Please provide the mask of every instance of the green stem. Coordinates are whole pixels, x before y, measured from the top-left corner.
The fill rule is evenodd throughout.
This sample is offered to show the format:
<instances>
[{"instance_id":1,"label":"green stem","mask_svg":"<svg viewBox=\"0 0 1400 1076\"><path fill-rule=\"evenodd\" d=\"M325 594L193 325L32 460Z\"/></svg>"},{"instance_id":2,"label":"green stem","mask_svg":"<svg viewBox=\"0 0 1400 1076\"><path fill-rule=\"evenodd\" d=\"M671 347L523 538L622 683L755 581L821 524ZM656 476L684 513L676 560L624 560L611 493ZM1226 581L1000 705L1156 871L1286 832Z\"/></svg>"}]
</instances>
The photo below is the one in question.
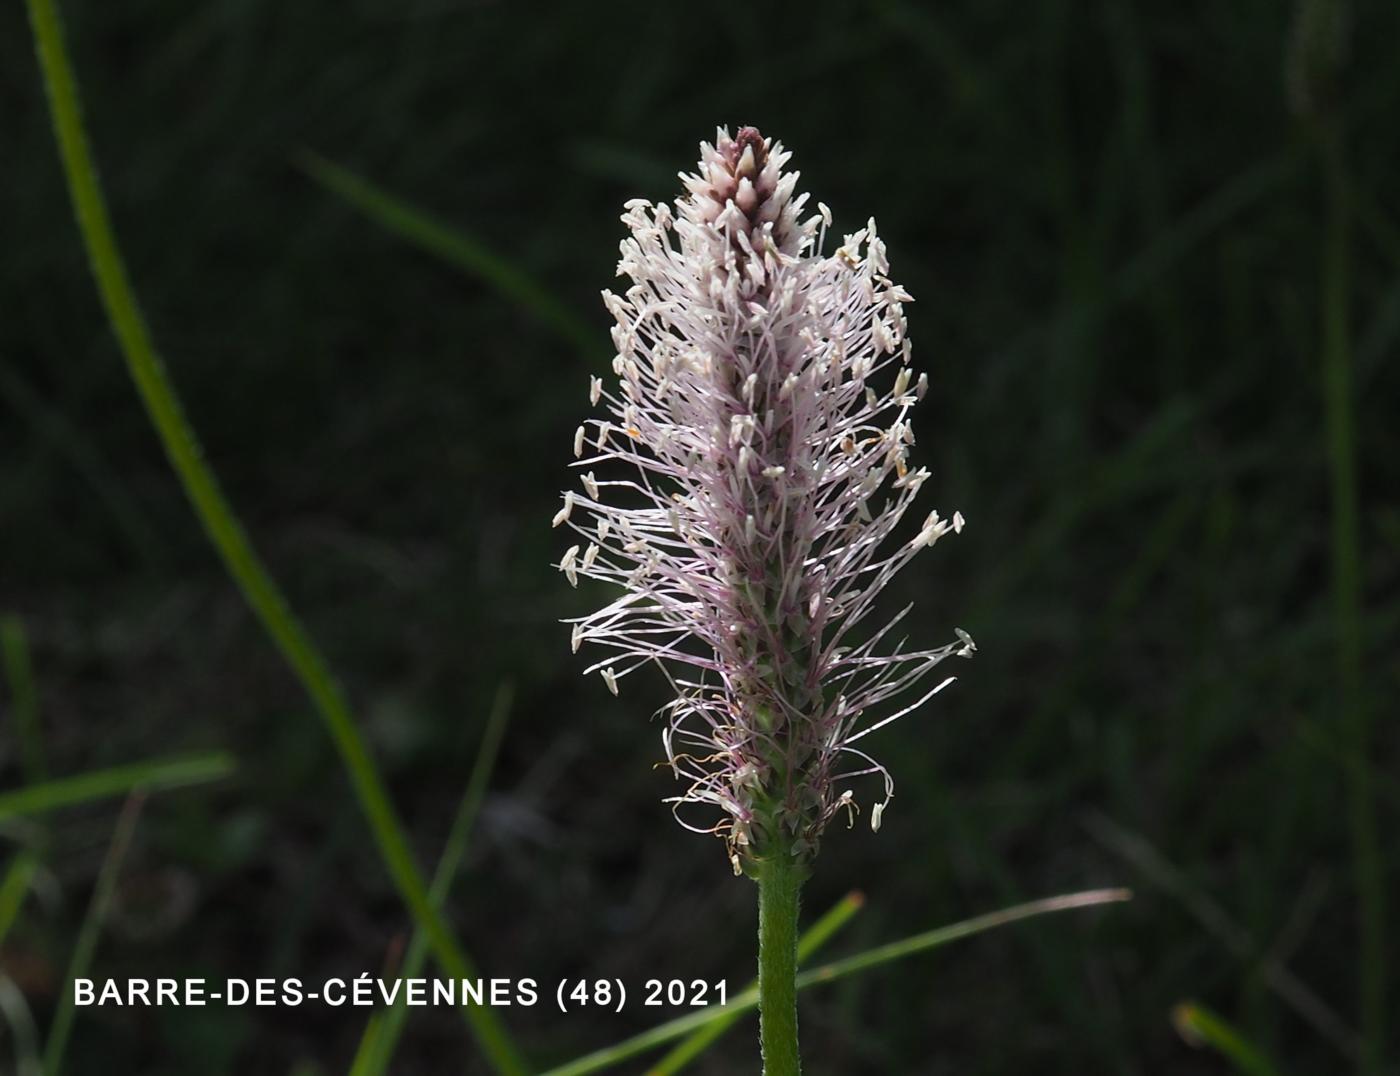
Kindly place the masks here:
<instances>
[{"instance_id":1,"label":"green stem","mask_svg":"<svg viewBox=\"0 0 1400 1076\"><path fill-rule=\"evenodd\" d=\"M756 873L759 889L759 971L758 980L763 1076L797 1076L800 1072L796 1000L797 932L800 889L804 871L792 856L780 854L761 861Z\"/></svg>"},{"instance_id":2,"label":"green stem","mask_svg":"<svg viewBox=\"0 0 1400 1076\"><path fill-rule=\"evenodd\" d=\"M386 868L446 974L454 978L475 978L475 968L432 903L384 784L330 668L258 556L205 459L154 344L121 256L83 125L78 90L54 0L26 0L36 51L44 77L54 128L79 228L101 298L131 375L172 466L209 537L244 596L310 697L337 749ZM495 1071L513 1076L526 1070L519 1052L492 1009L474 1006L466 1010L481 1048Z\"/></svg>"},{"instance_id":3,"label":"green stem","mask_svg":"<svg viewBox=\"0 0 1400 1076\"><path fill-rule=\"evenodd\" d=\"M1362 1073L1378 1073L1383 1055L1386 1018L1385 896L1376 824L1370 751L1371 731L1363 678L1363 620L1360 533L1351 367L1350 308L1350 211L1342 133L1334 127L1322 130L1320 147L1326 200L1322 293L1322 355L1326 435L1332 499L1331 542L1336 654L1340 684L1340 708L1348 752L1359 764L1349 772L1348 797L1354 876L1359 901L1361 1027L1363 1042Z\"/></svg>"},{"instance_id":4,"label":"green stem","mask_svg":"<svg viewBox=\"0 0 1400 1076\"><path fill-rule=\"evenodd\" d=\"M79 931L61 993L59 1004L50 1028L44 1056L43 1071L49 1076L59 1076L75 1016L74 982L87 973L95 953L101 930L146 797L145 790L136 790L128 798L117 821L113 838L100 869L88 910Z\"/></svg>"},{"instance_id":5,"label":"green stem","mask_svg":"<svg viewBox=\"0 0 1400 1076\"><path fill-rule=\"evenodd\" d=\"M674 1076L721 1037L739 1018L737 1014L731 1014L713 1020L690 1035L647 1071L646 1076ZM864 894L853 890L798 939L797 958L799 966L819 949L859 911L864 903ZM748 994L756 991L758 984L754 980L740 993Z\"/></svg>"},{"instance_id":6,"label":"green stem","mask_svg":"<svg viewBox=\"0 0 1400 1076\"><path fill-rule=\"evenodd\" d=\"M1031 901L908 937L807 971L797 977L796 986L799 990L835 982L856 974L998 928L1039 916L1131 900L1131 891L1124 889L1099 889ZM628 1039L548 1070L540 1076L581 1076L611 1068L628 1059L670 1041L688 1036L716 1021L728 1021L755 1008L759 1002L757 987L749 987L729 999L726 1005L700 1009L657 1026Z\"/></svg>"},{"instance_id":7,"label":"green stem","mask_svg":"<svg viewBox=\"0 0 1400 1076\"><path fill-rule=\"evenodd\" d=\"M1247 1039L1241 1032L1215 1013L1194 1002L1183 1002L1176 1006L1172 1015L1178 1031L1187 1042L1196 1046L1209 1045L1230 1061L1235 1071L1245 1076L1280 1076L1279 1070L1262 1051Z\"/></svg>"}]
</instances>

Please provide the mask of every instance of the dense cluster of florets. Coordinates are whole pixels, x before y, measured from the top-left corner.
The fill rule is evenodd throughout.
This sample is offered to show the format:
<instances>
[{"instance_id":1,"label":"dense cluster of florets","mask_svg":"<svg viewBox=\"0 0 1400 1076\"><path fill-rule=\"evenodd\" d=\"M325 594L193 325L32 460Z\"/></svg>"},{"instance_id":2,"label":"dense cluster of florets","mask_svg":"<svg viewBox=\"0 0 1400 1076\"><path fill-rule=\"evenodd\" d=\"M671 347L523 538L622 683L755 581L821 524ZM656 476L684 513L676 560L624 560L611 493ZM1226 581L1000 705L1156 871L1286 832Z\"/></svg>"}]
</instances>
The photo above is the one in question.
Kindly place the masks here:
<instances>
[{"instance_id":1,"label":"dense cluster of florets","mask_svg":"<svg viewBox=\"0 0 1400 1076\"><path fill-rule=\"evenodd\" d=\"M885 248L872 221L825 255L828 209L802 219L807 196L795 192L798 173L783 171L790 154L751 127L702 145L698 173L681 177L688 193L674 207L635 200L626 205L619 274L633 281L623 294L604 293L614 326L616 387L592 378L589 398L607 412L579 427L573 446L583 491L567 491L556 519L582 536L558 563L572 584L580 575L619 585L622 596L573 625L573 646L595 643L611 652L593 667L615 694L620 680L647 663L665 669L675 695L663 708L667 760L687 789L672 800L682 825L725 837L735 866L778 849L808 857L833 815L857 810L851 780L871 776L884 784L869 818L877 830L894 786L885 768L854 745L864 735L919 706L951 680L944 678L892 714L885 705L925 678L946 656L973 652L969 638L932 650L908 650L892 633L909 608L881 624L872 623L877 597L912 557L964 522L931 512L915 536L896 545L891 537L930 474L909 466L910 410L926 394L927 378L912 372L904 306L912 297L889 279ZM717 809L711 821L693 820L680 810L688 804Z\"/></svg>"}]
</instances>

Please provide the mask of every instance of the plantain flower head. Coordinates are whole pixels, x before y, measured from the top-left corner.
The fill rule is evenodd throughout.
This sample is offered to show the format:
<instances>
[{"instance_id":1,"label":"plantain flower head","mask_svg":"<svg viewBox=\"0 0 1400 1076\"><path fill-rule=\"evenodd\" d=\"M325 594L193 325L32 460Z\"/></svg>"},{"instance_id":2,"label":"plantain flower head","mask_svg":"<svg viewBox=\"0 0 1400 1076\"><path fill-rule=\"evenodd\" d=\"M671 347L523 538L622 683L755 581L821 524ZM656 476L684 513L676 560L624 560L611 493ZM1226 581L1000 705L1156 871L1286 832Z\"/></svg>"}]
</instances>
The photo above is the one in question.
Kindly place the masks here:
<instances>
[{"instance_id":1,"label":"plantain flower head","mask_svg":"<svg viewBox=\"0 0 1400 1076\"><path fill-rule=\"evenodd\" d=\"M865 735L920 706L953 678L927 678L945 658L975 650L965 632L939 649L908 649L895 630L911 607L880 620L879 597L906 564L964 521L930 511L918 527L898 528L930 474L910 465L911 410L926 393L927 377L913 372L904 310L911 296L889 279L886 252L873 220L824 254L831 215L824 205L804 217L807 199L781 145L748 126L702 145L697 173L680 175L687 193L672 206L628 201L618 274L632 283L603 299L614 319L614 380L590 379L590 402L603 413L580 426L573 442L581 489L567 491L555 521L579 535L557 564L572 585L585 576L621 589L612 602L573 623L573 648L592 643L606 652L591 668L615 695L626 676L648 664L664 670L673 695L661 708L666 758L685 789L668 801L686 828L722 835L735 870L777 851L810 859L825 826L840 812L854 819L860 779L876 782L869 822L877 830L894 788L887 769L856 745Z\"/></svg>"}]
</instances>

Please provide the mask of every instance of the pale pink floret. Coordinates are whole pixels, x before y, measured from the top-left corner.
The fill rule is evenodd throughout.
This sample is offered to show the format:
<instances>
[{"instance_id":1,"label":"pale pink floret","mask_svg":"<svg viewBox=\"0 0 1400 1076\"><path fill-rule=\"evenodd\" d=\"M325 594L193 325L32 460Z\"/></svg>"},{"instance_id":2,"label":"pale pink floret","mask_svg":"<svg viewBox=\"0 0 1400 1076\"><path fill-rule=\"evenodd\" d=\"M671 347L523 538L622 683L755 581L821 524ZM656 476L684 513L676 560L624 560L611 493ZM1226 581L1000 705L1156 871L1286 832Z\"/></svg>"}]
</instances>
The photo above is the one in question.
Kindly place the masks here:
<instances>
[{"instance_id":1,"label":"pale pink floret","mask_svg":"<svg viewBox=\"0 0 1400 1076\"><path fill-rule=\"evenodd\" d=\"M590 419L574 438L583 491L569 491L555 520L582 535L558 564L572 583L580 576L620 585L622 596L574 624L573 646L595 643L611 652L591 667L615 694L624 677L649 662L663 667L675 690L663 734L670 765L689 787L671 802L716 807L719 820L687 827L725 836L735 865L773 845L809 855L830 817L856 805L846 780L874 774L884 783L870 819L876 828L894 787L887 771L853 744L875 728L914 709L952 680L944 679L892 714L886 704L920 682L948 655L972 653L970 638L932 650L907 651L892 631L909 609L873 624L877 596L912 557L964 522L930 513L917 534L894 545L892 534L930 474L906 464L913 434L908 415L928 383L911 372L904 306L912 298L887 278L886 250L871 221L824 256L828 210L800 220L807 195L794 192L799 173L783 171L790 154L751 128L702 144L698 173L681 177L689 194L670 206L628 202L618 273L633 281L623 294L603 293L613 317L615 387L591 381L590 400L605 403L607 418Z\"/></svg>"}]
</instances>

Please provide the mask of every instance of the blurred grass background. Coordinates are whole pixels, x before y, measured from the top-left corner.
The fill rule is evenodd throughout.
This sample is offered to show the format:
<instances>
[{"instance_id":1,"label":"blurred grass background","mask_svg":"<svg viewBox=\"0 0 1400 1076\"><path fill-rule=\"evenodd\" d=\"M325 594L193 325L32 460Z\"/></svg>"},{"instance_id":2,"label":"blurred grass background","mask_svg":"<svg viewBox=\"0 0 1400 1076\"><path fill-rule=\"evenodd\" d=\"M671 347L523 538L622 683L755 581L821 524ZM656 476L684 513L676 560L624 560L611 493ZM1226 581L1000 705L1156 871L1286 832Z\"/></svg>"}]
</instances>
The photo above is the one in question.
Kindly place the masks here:
<instances>
[{"instance_id":1,"label":"blurred grass background","mask_svg":"<svg viewBox=\"0 0 1400 1076\"><path fill-rule=\"evenodd\" d=\"M1188 1045L1172 1008L1198 1000L1288 1073L1348 1072L1362 1052L1361 954L1386 970L1400 935L1363 940L1350 787L1370 771L1381 885L1394 892L1400 749L1394 723L1400 629L1400 210L1398 8L1358 3L1335 51L1324 3L831 4L771 10L434 2L65 4L93 144L133 278L210 464L340 677L428 873L443 849L499 685L513 681L517 697L448 916L488 976L750 977L752 886L729 877L719 844L679 832L658 800L670 792L650 714L665 688L641 681L619 701L581 677L558 620L592 603L547 567L560 545L549 526L591 373L606 368L607 320L596 293L612 281L623 199L668 197L716 123L755 123L793 148L805 182L847 232L877 217L898 279L916 295L911 332L933 388L916 421L918 458L935 470L931 502L969 517L968 532L909 570L916 636L935 643L964 626L982 648L955 688L878 737L899 787L880 834L833 832L807 897L814 914L858 886L869 901L831 950L844 953L1036 895L1131 883L1134 904L1014 927L805 996L803 1034L813 1073L1226 1072L1230 1062ZM177 753L230 751L240 763L232 780L151 794L112 885L94 975L349 975L393 965L409 927L322 728L207 547L140 409L93 291L65 191L21 4L0 8L0 222L0 613L6 614L0 790ZM306 1008L79 1010L66 1054L69 1072L343 1072L356 1050L364 1011ZM5 860L34 873L0 953L0 969L46 1029L112 843L119 802L0 822ZM496 260L467 269L391 235L306 172L311 151L461 231ZM655 1023L656 1010L564 1018L545 1007L501 1012L538 1063L557 1062ZM429 1009L408 1020L394 1072L456 1072L479 1064L456 1015ZM696 1072L752 1071L752 1036L737 1030L703 1057ZM540 283L541 296L491 284L492 265Z\"/></svg>"}]
</instances>

